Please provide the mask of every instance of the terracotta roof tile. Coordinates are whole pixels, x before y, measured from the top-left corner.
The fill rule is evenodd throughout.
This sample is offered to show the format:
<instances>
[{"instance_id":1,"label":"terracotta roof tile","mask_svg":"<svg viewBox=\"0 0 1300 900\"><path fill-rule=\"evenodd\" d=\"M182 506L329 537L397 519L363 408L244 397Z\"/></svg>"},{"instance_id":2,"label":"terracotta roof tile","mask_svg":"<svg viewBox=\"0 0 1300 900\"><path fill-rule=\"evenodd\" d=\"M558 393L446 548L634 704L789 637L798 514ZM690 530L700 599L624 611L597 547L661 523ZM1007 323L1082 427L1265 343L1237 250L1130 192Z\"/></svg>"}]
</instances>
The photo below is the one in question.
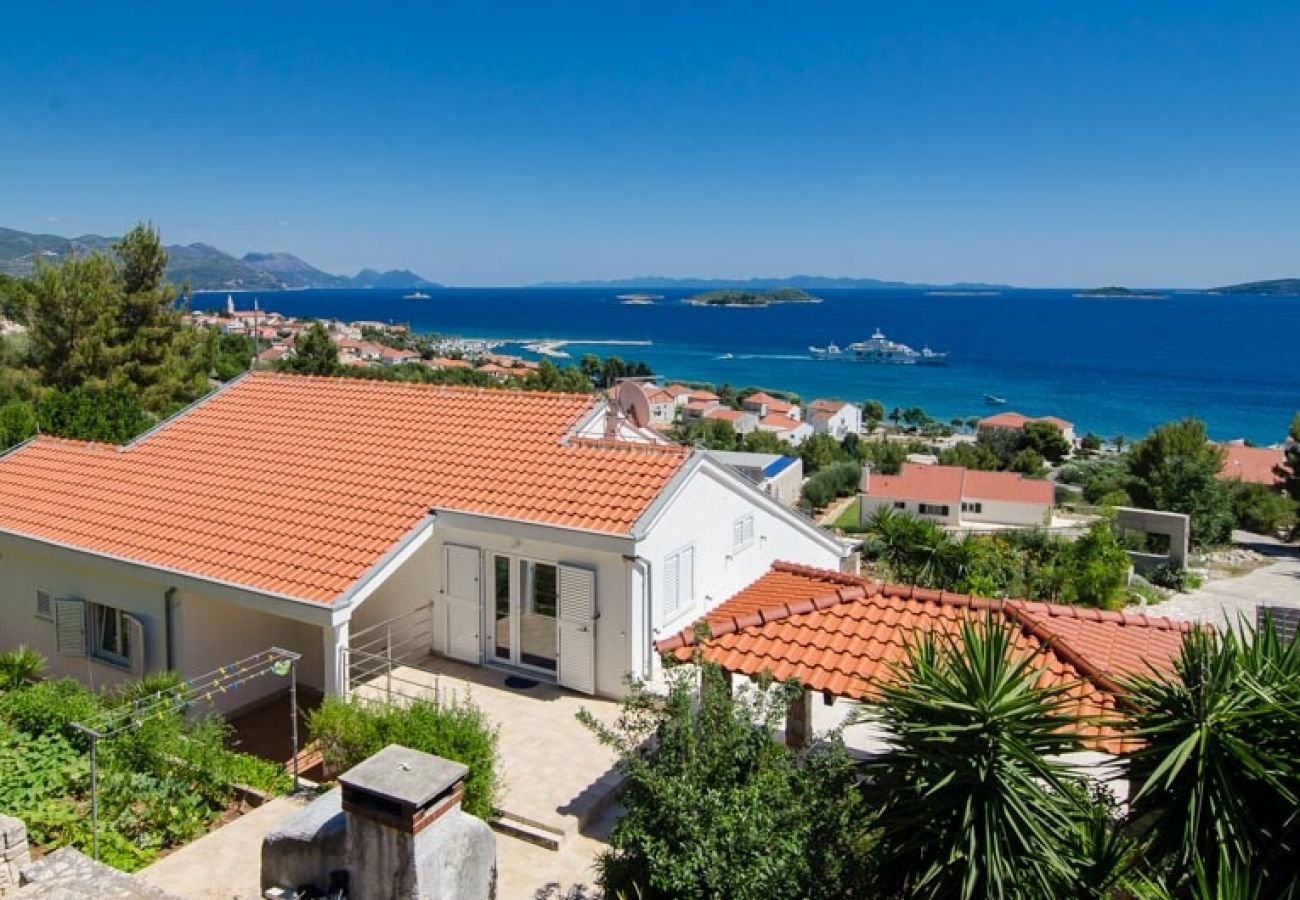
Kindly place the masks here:
<instances>
[{"instance_id":1,"label":"terracotta roof tile","mask_svg":"<svg viewBox=\"0 0 1300 900\"><path fill-rule=\"evenodd\" d=\"M1224 464L1219 476L1224 480L1236 479L1246 482L1273 486L1280 481L1274 469L1285 463L1285 450L1281 448L1268 448L1250 447L1240 444L1224 444Z\"/></svg>"},{"instance_id":2,"label":"terracotta roof tile","mask_svg":"<svg viewBox=\"0 0 1300 900\"><path fill-rule=\"evenodd\" d=\"M779 680L796 678L810 689L855 699L869 698L877 686L894 678L895 666L905 658L907 644L917 633L930 631L955 632L964 617L989 613L1004 616L1018 627L1016 648L1038 659L1044 684L1067 684L1076 714L1093 719L1112 718L1120 692L1118 680L1128 675L1168 671L1189 625L1145 616L1018 600L1004 601L887 584L788 563L776 563L771 571L704 616L713 634L699 645L704 657L728 669L752 675L767 670ZM694 653L694 626L658 643L659 649L686 661ZM1124 749L1120 735L1108 726L1092 724L1085 731L1088 744L1113 752Z\"/></svg>"},{"instance_id":3,"label":"terracotta roof tile","mask_svg":"<svg viewBox=\"0 0 1300 900\"><path fill-rule=\"evenodd\" d=\"M433 509L447 509L611 533L626 533L687 458L681 447L594 447L564 438L593 406L591 397L258 373L242 379L125 448L39 437L0 460L0 530L325 604L336 599Z\"/></svg>"}]
</instances>

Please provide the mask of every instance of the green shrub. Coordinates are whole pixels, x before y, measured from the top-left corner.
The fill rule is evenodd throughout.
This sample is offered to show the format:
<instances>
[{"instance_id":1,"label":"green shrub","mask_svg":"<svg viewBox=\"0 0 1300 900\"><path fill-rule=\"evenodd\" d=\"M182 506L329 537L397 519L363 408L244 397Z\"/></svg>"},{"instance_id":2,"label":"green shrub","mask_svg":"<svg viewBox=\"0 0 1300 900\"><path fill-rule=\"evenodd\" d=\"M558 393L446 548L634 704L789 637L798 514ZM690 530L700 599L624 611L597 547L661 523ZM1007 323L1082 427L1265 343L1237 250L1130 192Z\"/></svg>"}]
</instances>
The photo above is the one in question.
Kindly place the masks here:
<instances>
[{"instance_id":1,"label":"green shrub","mask_svg":"<svg viewBox=\"0 0 1300 900\"><path fill-rule=\"evenodd\" d=\"M805 482L802 493L802 501L804 505L814 509L821 509L838 497L846 496L855 492L859 486L862 468L854 462L836 462L824 468Z\"/></svg>"},{"instance_id":2,"label":"green shrub","mask_svg":"<svg viewBox=\"0 0 1300 900\"><path fill-rule=\"evenodd\" d=\"M19 689L7 691L0 695L0 719L6 720L18 731L35 736L45 734L66 732L71 723L88 718L97 708L95 697L79 682L66 678L38 682Z\"/></svg>"},{"instance_id":3,"label":"green shrub","mask_svg":"<svg viewBox=\"0 0 1300 900\"><path fill-rule=\"evenodd\" d=\"M1166 589L1182 592L1193 590L1200 586L1201 580L1196 574L1187 569L1172 562L1166 562L1156 567L1147 573L1145 577L1153 584Z\"/></svg>"},{"instance_id":4,"label":"green shrub","mask_svg":"<svg viewBox=\"0 0 1300 900\"><path fill-rule=\"evenodd\" d=\"M309 716L308 728L313 739L318 741L327 772L334 777L392 743L464 763L468 767L463 804L466 811L485 819L493 815L499 776L498 769L497 732L480 709L467 699L440 706L428 701L418 700L401 707L355 699L347 700L331 697Z\"/></svg>"}]
</instances>

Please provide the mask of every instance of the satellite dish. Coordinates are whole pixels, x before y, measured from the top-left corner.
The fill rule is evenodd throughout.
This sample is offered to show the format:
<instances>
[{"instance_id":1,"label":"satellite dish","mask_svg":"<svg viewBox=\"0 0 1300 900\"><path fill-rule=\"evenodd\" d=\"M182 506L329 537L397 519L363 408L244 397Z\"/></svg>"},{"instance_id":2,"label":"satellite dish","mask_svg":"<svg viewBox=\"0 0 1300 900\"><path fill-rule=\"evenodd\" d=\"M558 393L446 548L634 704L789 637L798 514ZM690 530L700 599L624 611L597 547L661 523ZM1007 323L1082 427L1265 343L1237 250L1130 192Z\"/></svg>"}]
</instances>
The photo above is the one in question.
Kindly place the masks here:
<instances>
[{"instance_id":1,"label":"satellite dish","mask_svg":"<svg viewBox=\"0 0 1300 900\"><path fill-rule=\"evenodd\" d=\"M616 402L620 410L635 427L646 427L650 422L651 415L649 403L646 394L639 384L635 382L628 381L621 384L618 389Z\"/></svg>"}]
</instances>

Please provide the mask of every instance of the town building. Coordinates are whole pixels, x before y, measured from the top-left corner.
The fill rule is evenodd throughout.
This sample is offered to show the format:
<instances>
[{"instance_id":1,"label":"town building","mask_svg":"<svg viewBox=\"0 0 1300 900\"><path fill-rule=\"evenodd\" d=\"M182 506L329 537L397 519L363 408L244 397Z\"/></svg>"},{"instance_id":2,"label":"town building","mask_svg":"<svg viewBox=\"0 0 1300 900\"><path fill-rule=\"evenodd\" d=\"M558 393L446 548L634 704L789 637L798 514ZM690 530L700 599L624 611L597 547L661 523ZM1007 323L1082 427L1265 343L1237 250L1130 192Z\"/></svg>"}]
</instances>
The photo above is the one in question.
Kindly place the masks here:
<instances>
[{"instance_id":1,"label":"town building","mask_svg":"<svg viewBox=\"0 0 1300 900\"><path fill-rule=\"evenodd\" d=\"M702 411L699 418L725 421L731 424L735 433L742 436L748 434L758 428L759 420L754 413L746 410L736 410L718 405L714 405Z\"/></svg>"},{"instance_id":2,"label":"town building","mask_svg":"<svg viewBox=\"0 0 1300 900\"><path fill-rule=\"evenodd\" d=\"M797 405L773 396L764 392L756 392L741 399L741 409L754 413L759 420L771 416L779 416L798 421L802 419L801 408Z\"/></svg>"},{"instance_id":3,"label":"town building","mask_svg":"<svg viewBox=\"0 0 1300 900\"><path fill-rule=\"evenodd\" d=\"M1285 462L1285 447L1252 447L1240 442L1231 442L1221 445L1224 452L1224 463L1219 476L1222 480L1238 480L1243 482L1260 484L1271 487L1278 486L1282 480L1277 471Z\"/></svg>"},{"instance_id":4,"label":"town building","mask_svg":"<svg viewBox=\"0 0 1300 900\"><path fill-rule=\"evenodd\" d=\"M674 446L590 395L475 389L344 378L316 378L258 372L244 376L123 447L38 436L0 458L0 650L26 643L50 657L52 672L102 684L167 668L189 678L274 646L302 654L298 672L304 686L344 695L355 680L353 635L429 634L425 651L474 664L505 667L582 692L618 696L628 673L654 676L654 638L678 630L761 575L777 558L837 569L849 555L848 546L706 452ZM219 702L227 712L277 688L269 678Z\"/></svg>"},{"instance_id":5,"label":"town building","mask_svg":"<svg viewBox=\"0 0 1300 900\"><path fill-rule=\"evenodd\" d=\"M816 399L809 404L806 419L816 433L829 435L837 440L843 440L848 434L861 434L862 416L860 407L845 401L822 399Z\"/></svg>"},{"instance_id":6,"label":"town building","mask_svg":"<svg viewBox=\"0 0 1300 900\"><path fill-rule=\"evenodd\" d=\"M771 413L758 420L756 429L773 433L779 438L792 446L798 446L814 433L812 426L806 423L782 414Z\"/></svg>"},{"instance_id":7,"label":"town building","mask_svg":"<svg viewBox=\"0 0 1300 900\"><path fill-rule=\"evenodd\" d=\"M711 451L715 458L738 471L761 488L764 492L790 507L797 505L801 495L803 480L803 461L796 456L738 451Z\"/></svg>"},{"instance_id":8,"label":"town building","mask_svg":"<svg viewBox=\"0 0 1300 900\"><path fill-rule=\"evenodd\" d=\"M1036 417L1029 417L1013 411L1008 411L989 416L979 420L976 428L980 431L991 431L999 429L1013 431L1023 431L1025 424L1032 422L1045 422L1056 426L1068 442L1072 445L1076 442L1075 426L1072 422L1052 416Z\"/></svg>"},{"instance_id":9,"label":"town building","mask_svg":"<svg viewBox=\"0 0 1300 900\"><path fill-rule=\"evenodd\" d=\"M951 527L985 526L1008 527L1030 527L1048 524L1055 491L1051 481L1027 478L1017 473L982 471L953 466L925 465L906 462L898 475L884 475L873 473L870 466L864 467L859 494L859 520L865 523L876 509L882 506L930 519Z\"/></svg>"}]
</instances>

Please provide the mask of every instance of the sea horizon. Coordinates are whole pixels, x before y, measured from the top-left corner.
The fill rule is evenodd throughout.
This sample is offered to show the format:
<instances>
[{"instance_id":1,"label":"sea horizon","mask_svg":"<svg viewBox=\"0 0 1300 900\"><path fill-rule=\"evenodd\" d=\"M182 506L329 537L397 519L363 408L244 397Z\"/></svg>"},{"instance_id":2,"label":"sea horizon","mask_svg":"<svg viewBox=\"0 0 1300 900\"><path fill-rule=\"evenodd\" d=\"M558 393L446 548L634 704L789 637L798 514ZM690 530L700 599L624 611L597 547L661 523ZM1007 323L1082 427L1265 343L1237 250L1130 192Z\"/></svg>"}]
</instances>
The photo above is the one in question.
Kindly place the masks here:
<instances>
[{"instance_id":1,"label":"sea horizon","mask_svg":"<svg viewBox=\"0 0 1300 900\"><path fill-rule=\"evenodd\" d=\"M1213 438L1271 444L1282 441L1299 402L1288 380L1289 337L1300 332L1300 302L1295 297L1172 291L1165 300L1079 298L1076 289L823 289L818 304L782 304L750 309L698 307L681 302L699 289L649 287L665 299L648 306L623 304L616 295L637 289L621 287L437 288L424 300L403 299L410 289L257 290L238 292L244 309L256 298L261 308L291 316L407 323L414 331L506 342L502 349L532 359L543 358L521 344L541 340L562 341L571 362L588 352L646 361L664 379L786 390L803 398L878 399L888 408L918 406L942 422L1010 409L1029 415L1056 415L1074 422L1079 433L1138 438L1162 422L1189 415L1204 419ZM866 340L877 327L893 340L950 354L948 366L882 365L813 357L808 347ZM232 291L195 292L190 305L196 309L218 309ZM1006 404L986 404L985 394L1005 398ZM629 347L611 342L650 341Z\"/></svg>"}]
</instances>

